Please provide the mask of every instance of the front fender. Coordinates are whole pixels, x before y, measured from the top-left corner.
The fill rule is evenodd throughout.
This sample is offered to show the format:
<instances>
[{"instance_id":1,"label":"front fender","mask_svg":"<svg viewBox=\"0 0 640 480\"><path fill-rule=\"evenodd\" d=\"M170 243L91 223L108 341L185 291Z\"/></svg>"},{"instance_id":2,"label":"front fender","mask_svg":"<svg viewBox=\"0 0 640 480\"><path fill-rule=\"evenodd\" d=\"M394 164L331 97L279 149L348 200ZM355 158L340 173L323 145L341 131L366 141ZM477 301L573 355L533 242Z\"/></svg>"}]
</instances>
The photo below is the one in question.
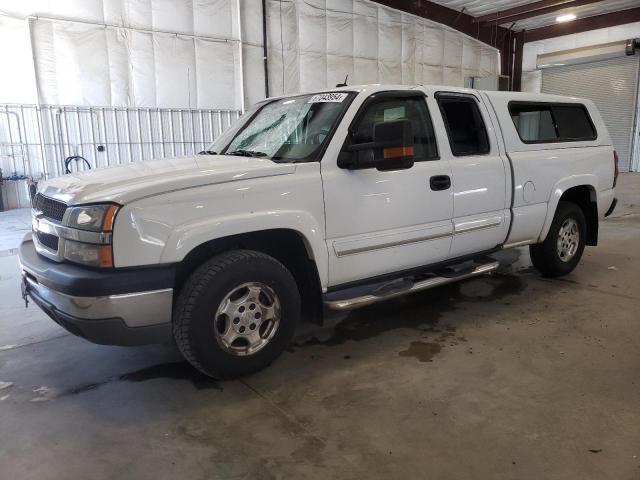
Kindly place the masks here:
<instances>
[{"instance_id":1,"label":"front fender","mask_svg":"<svg viewBox=\"0 0 640 480\"><path fill-rule=\"evenodd\" d=\"M559 201L564 193L571 188L581 186L589 186L593 196L597 190L598 180L596 175L588 174L582 174L580 175L574 175L560 179L554 186L551 191L550 197L547 203L547 211L544 224L537 242L543 242L547 235L552 224ZM595 200L596 197L591 198Z\"/></svg>"},{"instance_id":2,"label":"front fender","mask_svg":"<svg viewBox=\"0 0 640 480\"><path fill-rule=\"evenodd\" d=\"M197 247L207 242L235 235L274 229L286 229L296 231L304 240L317 266L321 285L326 287L328 276L328 254L326 245L323 239L323 232L322 228L311 214L305 211L289 210L279 210L277 211L257 211L244 214L237 214L185 223L173 230L166 241L160 257L160 263L176 263L182 261L188 253Z\"/></svg>"},{"instance_id":3,"label":"front fender","mask_svg":"<svg viewBox=\"0 0 640 480\"><path fill-rule=\"evenodd\" d=\"M124 206L117 214L114 229L114 260L117 267L127 267L181 262L191 250L207 242L229 236L273 229L287 229L300 233L316 263L322 285L327 284L328 256L324 238L325 233L323 195L319 162L296 165L295 173L247 180L237 180L214 185L168 191L160 195L143 198Z\"/></svg>"}]
</instances>

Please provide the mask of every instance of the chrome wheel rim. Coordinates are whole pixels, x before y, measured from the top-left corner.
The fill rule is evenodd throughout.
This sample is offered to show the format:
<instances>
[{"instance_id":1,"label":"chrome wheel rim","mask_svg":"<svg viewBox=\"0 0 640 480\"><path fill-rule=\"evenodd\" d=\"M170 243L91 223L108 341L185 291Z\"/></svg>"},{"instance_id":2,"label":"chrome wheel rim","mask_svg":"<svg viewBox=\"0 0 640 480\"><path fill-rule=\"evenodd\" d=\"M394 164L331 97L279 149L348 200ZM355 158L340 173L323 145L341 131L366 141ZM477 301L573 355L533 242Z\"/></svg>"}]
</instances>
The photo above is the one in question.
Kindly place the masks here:
<instances>
[{"instance_id":1,"label":"chrome wheel rim","mask_svg":"<svg viewBox=\"0 0 640 480\"><path fill-rule=\"evenodd\" d=\"M281 305L278 297L272 288L265 284L258 282L248 282L234 288L224 297L215 314L214 321L214 330L217 342L228 353L239 356L245 356L254 354L264 348L273 338L279 326L281 317Z\"/></svg>"},{"instance_id":2,"label":"chrome wheel rim","mask_svg":"<svg viewBox=\"0 0 640 480\"><path fill-rule=\"evenodd\" d=\"M564 262L569 262L575 255L578 249L580 238L580 233L578 223L572 218L567 218L562 224L559 231L557 242L557 250L560 260Z\"/></svg>"}]
</instances>

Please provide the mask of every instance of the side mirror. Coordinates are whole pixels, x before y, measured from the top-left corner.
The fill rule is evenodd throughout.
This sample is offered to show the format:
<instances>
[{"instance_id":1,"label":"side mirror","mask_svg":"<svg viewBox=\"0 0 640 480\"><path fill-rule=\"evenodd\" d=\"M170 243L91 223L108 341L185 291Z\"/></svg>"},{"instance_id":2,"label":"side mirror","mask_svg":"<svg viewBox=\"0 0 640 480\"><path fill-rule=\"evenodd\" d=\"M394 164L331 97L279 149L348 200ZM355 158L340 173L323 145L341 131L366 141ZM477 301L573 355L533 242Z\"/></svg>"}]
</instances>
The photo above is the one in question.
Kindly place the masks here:
<instances>
[{"instance_id":1,"label":"side mirror","mask_svg":"<svg viewBox=\"0 0 640 480\"><path fill-rule=\"evenodd\" d=\"M375 168L381 171L404 169L411 168L414 163L413 129L410 121L406 120L381 122L374 125L373 132L373 141L361 143L352 143L338 156L338 166L342 168L353 169Z\"/></svg>"},{"instance_id":2,"label":"side mirror","mask_svg":"<svg viewBox=\"0 0 640 480\"><path fill-rule=\"evenodd\" d=\"M382 171L386 170L390 170L411 168L414 163L414 141L412 125L409 120L391 121L374 124L374 157L377 169Z\"/></svg>"}]
</instances>

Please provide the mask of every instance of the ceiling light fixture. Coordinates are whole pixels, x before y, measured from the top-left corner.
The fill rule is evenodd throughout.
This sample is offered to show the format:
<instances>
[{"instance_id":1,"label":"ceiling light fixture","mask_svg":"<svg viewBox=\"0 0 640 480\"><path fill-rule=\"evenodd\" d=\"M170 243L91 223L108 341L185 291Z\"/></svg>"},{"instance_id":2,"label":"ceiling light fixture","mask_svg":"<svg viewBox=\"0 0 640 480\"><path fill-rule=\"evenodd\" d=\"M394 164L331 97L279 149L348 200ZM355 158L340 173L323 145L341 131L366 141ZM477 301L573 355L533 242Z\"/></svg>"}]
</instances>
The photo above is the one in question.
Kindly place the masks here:
<instances>
[{"instance_id":1,"label":"ceiling light fixture","mask_svg":"<svg viewBox=\"0 0 640 480\"><path fill-rule=\"evenodd\" d=\"M556 17L556 22L561 23L572 21L576 19L577 18L575 14L571 13L570 14L566 14Z\"/></svg>"}]
</instances>

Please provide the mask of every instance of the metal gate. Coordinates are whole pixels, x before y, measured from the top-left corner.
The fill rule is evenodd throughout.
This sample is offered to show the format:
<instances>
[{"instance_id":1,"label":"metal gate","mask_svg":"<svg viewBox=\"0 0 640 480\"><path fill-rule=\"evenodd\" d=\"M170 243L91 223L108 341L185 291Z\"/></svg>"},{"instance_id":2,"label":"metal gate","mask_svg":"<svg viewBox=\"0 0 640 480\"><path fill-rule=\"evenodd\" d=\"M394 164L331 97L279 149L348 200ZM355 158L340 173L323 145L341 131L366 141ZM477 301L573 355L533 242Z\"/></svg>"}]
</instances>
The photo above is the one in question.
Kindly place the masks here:
<instances>
[{"instance_id":1,"label":"metal gate","mask_svg":"<svg viewBox=\"0 0 640 480\"><path fill-rule=\"evenodd\" d=\"M92 169L102 167L160 158L189 155L204 149L241 114L236 110L202 109L178 109L36 105L0 104L0 165L4 177L15 178L26 177L35 179L48 178L64 174L64 160L71 156L84 157ZM81 161L73 164L73 169L84 170L89 168Z\"/></svg>"},{"instance_id":2,"label":"metal gate","mask_svg":"<svg viewBox=\"0 0 640 480\"><path fill-rule=\"evenodd\" d=\"M27 175L27 172L30 167L26 145L23 138L23 122L21 122L21 117L16 111L10 110L6 107L0 113L0 161L2 166L7 166L3 170L5 173L10 172L17 175L20 170L21 175Z\"/></svg>"}]
</instances>

